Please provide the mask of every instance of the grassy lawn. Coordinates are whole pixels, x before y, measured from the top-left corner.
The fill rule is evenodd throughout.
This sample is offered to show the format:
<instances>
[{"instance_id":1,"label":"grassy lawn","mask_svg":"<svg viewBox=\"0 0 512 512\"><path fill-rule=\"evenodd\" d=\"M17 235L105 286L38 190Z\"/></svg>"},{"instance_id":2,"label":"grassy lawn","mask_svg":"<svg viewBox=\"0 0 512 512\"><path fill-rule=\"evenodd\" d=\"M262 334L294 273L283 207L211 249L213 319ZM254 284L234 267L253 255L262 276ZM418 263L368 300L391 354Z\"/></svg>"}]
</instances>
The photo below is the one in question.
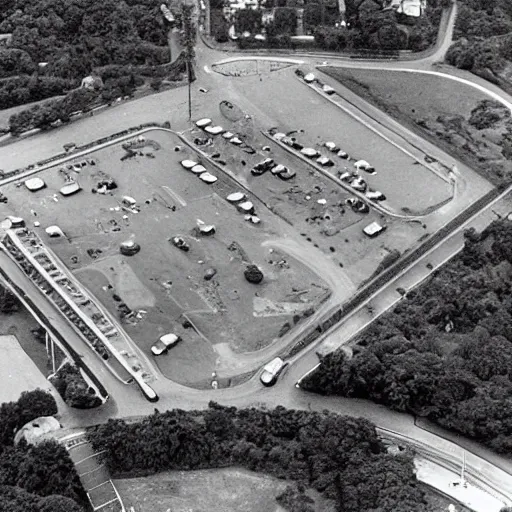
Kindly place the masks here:
<instances>
[{"instance_id":1,"label":"grassy lawn","mask_svg":"<svg viewBox=\"0 0 512 512\"><path fill-rule=\"evenodd\" d=\"M225 512L285 512L274 499L284 491L288 484L286 481L241 469L229 468L227 469L166 472L142 478L118 479L114 482L127 508L133 506L135 512L151 511L156 512L191 512L210 512L214 510ZM317 512L333 512L333 507L315 493L311 496L316 498Z\"/></svg>"},{"instance_id":2,"label":"grassy lawn","mask_svg":"<svg viewBox=\"0 0 512 512\"><path fill-rule=\"evenodd\" d=\"M501 153L502 137L506 130L506 118L487 129L477 129L468 122L472 110L489 97L476 89L452 80L433 75L394 71L332 68L326 67L321 70L369 102L387 113L409 128L476 170L484 177L496 185L508 181L512 173L512 162L505 159Z\"/></svg>"}]
</instances>

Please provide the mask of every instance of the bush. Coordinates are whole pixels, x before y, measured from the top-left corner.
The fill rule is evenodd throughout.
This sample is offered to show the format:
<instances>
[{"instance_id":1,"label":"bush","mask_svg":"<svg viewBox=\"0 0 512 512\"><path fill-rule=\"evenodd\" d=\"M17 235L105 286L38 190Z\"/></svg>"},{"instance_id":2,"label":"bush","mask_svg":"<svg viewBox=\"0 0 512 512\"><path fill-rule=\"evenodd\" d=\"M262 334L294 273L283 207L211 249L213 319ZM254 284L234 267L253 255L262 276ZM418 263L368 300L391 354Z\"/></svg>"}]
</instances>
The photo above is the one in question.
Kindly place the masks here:
<instances>
[{"instance_id":1,"label":"bush","mask_svg":"<svg viewBox=\"0 0 512 512\"><path fill-rule=\"evenodd\" d=\"M248 266L244 272L244 275L247 281L253 284L259 284L263 280L264 276L262 272L256 265L252 264Z\"/></svg>"},{"instance_id":2,"label":"bush","mask_svg":"<svg viewBox=\"0 0 512 512\"><path fill-rule=\"evenodd\" d=\"M74 366L70 363L66 363L60 368L52 378L52 382L59 393L69 406L81 409L88 409L100 406L102 403L101 399L96 395L93 389L89 387L78 368Z\"/></svg>"}]
</instances>

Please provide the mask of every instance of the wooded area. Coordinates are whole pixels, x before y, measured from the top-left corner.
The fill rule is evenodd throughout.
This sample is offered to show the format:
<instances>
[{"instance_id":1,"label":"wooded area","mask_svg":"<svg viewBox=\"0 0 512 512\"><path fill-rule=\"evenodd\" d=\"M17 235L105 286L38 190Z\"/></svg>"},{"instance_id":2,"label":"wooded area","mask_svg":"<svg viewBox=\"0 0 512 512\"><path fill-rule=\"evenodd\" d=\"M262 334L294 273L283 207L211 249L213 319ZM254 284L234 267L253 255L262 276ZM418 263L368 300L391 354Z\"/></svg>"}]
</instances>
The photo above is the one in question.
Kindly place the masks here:
<instances>
[{"instance_id":1,"label":"wooded area","mask_svg":"<svg viewBox=\"0 0 512 512\"><path fill-rule=\"evenodd\" d=\"M459 68L468 70L503 88L508 92L512 92L512 81L509 74L512 69L512 3L508 0L458 0L459 10L456 22L454 34L455 42L449 50L446 57L447 62Z\"/></svg>"},{"instance_id":2,"label":"wooded area","mask_svg":"<svg viewBox=\"0 0 512 512\"><path fill-rule=\"evenodd\" d=\"M106 450L105 460L112 474L119 477L140 476L168 470L186 470L238 466L296 482L319 491L337 504L336 509L345 512L433 512L426 503L423 491L417 486L411 454L406 452L395 455L388 454L376 434L374 425L366 420L340 416L335 414L288 410L282 407L267 411L253 408L240 410L211 403L207 411L191 411L175 410L162 413L158 412L137 423L126 423L121 420L111 420L88 433L95 451ZM296 502L293 492L288 492L279 499L284 503ZM308 508L293 508L289 510L307 512Z\"/></svg>"},{"instance_id":3,"label":"wooded area","mask_svg":"<svg viewBox=\"0 0 512 512\"><path fill-rule=\"evenodd\" d=\"M14 446L14 434L27 423L41 416L51 416L57 414L57 406L53 396L41 390L36 390L31 392L24 392L17 402L4 403L0 407L0 510L8 512L81 512L83 507L88 508L88 501L73 464L66 450L62 445L52 441L44 442L37 445L29 445L23 440Z\"/></svg>"},{"instance_id":4,"label":"wooded area","mask_svg":"<svg viewBox=\"0 0 512 512\"><path fill-rule=\"evenodd\" d=\"M356 341L353 358L348 360L344 352L340 351L327 355L318 370L306 378L300 386L304 389L323 394L336 394L349 397L368 398L396 410L408 412L426 418L485 444L499 452L510 453L512 446L512 222L500 219L480 234L471 229L465 233L465 247L461 253L433 275L429 281L416 290L410 291L394 309L374 322Z\"/></svg>"}]
</instances>

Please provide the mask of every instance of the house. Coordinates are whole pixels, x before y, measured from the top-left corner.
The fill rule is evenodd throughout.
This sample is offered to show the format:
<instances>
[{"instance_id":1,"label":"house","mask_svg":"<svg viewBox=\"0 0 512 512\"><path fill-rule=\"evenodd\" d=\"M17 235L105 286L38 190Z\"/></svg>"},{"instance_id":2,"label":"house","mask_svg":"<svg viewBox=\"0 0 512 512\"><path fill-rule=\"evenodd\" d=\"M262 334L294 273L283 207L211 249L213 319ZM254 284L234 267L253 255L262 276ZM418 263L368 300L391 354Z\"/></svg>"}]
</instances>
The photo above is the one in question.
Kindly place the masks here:
<instances>
[{"instance_id":1,"label":"house","mask_svg":"<svg viewBox=\"0 0 512 512\"><path fill-rule=\"evenodd\" d=\"M81 85L82 88L94 90L95 89L100 89L104 86L103 85L102 79L98 76L93 76L91 75L86 77L82 80Z\"/></svg>"},{"instance_id":2,"label":"house","mask_svg":"<svg viewBox=\"0 0 512 512\"><path fill-rule=\"evenodd\" d=\"M383 9L393 9L399 14L403 14L407 16L415 17L419 17L423 15L425 11L426 7L426 0L389 0L387 4Z\"/></svg>"},{"instance_id":3,"label":"house","mask_svg":"<svg viewBox=\"0 0 512 512\"><path fill-rule=\"evenodd\" d=\"M0 47L2 47L9 46L11 42L12 38L12 34L10 33L6 33L8 34L0 34Z\"/></svg>"}]
</instances>

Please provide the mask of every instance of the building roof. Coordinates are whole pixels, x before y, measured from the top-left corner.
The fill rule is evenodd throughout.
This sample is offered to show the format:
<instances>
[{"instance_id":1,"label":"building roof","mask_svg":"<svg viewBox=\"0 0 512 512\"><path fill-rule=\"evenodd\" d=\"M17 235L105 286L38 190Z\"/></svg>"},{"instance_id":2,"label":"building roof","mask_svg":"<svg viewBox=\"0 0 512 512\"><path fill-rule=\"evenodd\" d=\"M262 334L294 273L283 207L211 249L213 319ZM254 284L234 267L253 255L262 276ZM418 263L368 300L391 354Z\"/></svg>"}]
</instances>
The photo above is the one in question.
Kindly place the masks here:
<instances>
[{"instance_id":1,"label":"building roof","mask_svg":"<svg viewBox=\"0 0 512 512\"><path fill-rule=\"evenodd\" d=\"M60 430L61 426L57 419L52 416L47 416L43 417L40 417L24 425L16 434L14 440L16 445L23 437L27 442L29 444L36 444L41 441L48 439L48 434Z\"/></svg>"}]
</instances>

